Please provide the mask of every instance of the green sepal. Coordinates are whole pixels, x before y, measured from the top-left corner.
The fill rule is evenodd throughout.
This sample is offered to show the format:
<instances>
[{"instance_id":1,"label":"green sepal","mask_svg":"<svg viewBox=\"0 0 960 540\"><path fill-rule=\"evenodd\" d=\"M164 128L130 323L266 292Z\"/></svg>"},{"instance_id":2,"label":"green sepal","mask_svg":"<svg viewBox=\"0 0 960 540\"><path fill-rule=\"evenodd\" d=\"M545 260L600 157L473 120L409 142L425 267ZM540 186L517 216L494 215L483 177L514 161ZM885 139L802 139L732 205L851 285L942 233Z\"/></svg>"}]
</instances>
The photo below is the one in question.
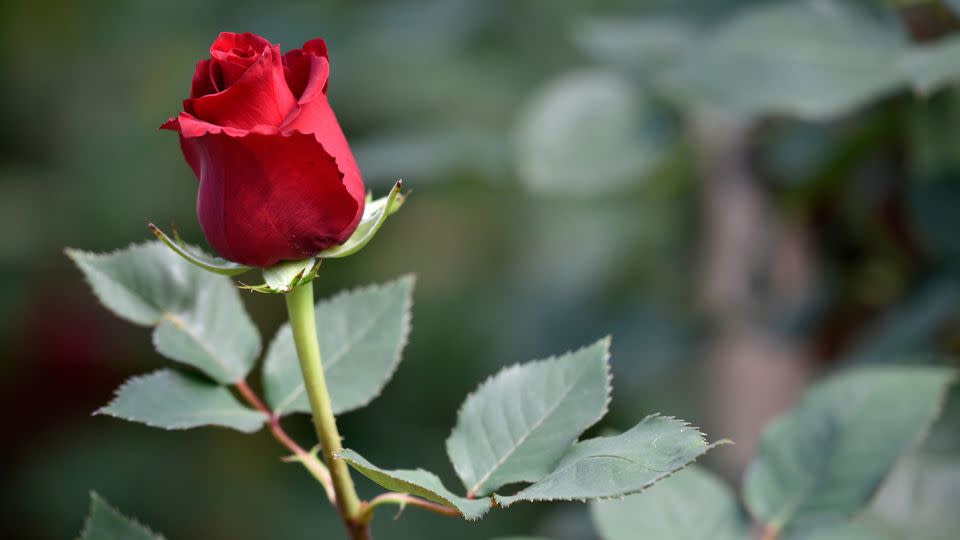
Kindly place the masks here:
<instances>
[{"instance_id":1,"label":"green sepal","mask_svg":"<svg viewBox=\"0 0 960 540\"><path fill-rule=\"evenodd\" d=\"M340 258L355 254L370 242L388 217L396 212L404 203L406 196L399 193L403 185L402 180L398 180L386 197L371 201L366 204L363 215L357 228L351 237L344 243L319 252L316 256L320 258Z\"/></svg>"},{"instance_id":2,"label":"green sepal","mask_svg":"<svg viewBox=\"0 0 960 540\"><path fill-rule=\"evenodd\" d=\"M211 256L201 252L195 252L182 240L175 227L173 231L173 240L152 222L147 224L151 232L169 248L185 260L207 271L226 276L236 276L249 271L253 268L217 257Z\"/></svg>"},{"instance_id":3,"label":"green sepal","mask_svg":"<svg viewBox=\"0 0 960 540\"><path fill-rule=\"evenodd\" d=\"M239 286L241 289L250 290L255 292L280 294L288 292L294 288L311 282L316 276L323 259L311 258L294 261L285 261L271 267L263 269L264 284L252 286L243 284Z\"/></svg>"}]
</instances>

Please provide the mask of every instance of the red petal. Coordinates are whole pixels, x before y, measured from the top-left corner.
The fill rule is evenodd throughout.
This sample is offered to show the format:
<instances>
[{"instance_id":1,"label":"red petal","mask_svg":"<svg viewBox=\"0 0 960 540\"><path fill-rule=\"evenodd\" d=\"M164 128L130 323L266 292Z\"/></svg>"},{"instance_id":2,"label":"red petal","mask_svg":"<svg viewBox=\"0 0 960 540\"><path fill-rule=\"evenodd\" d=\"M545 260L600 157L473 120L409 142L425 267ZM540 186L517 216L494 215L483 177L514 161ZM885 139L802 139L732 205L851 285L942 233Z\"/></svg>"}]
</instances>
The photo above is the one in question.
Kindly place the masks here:
<instances>
[{"instance_id":1,"label":"red petal","mask_svg":"<svg viewBox=\"0 0 960 540\"><path fill-rule=\"evenodd\" d=\"M213 80L211 69L212 60L206 59L198 62L193 78L191 86L190 97L194 98L218 92L220 89L217 82Z\"/></svg>"},{"instance_id":2,"label":"red petal","mask_svg":"<svg viewBox=\"0 0 960 540\"><path fill-rule=\"evenodd\" d=\"M259 125L278 126L296 104L296 100L290 91L285 80L279 46L270 45L263 49L258 59L235 80L232 85L217 93L192 98L184 101L184 110L197 118L218 125L246 129ZM238 66L225 62L216 61L210 66L219 66L223 85L238 74L229 70ZM234 67L225 70L228 65Z\"/></svg>"},{"instance_id":3,"label":"red petal","mask_svg":"<svg viewBox=\"0 0 960 540\"><path fill-rule=\"evenodd\" d=\"M307 258L321 250L345 241L355 229L363 210L363 192L357 197L345 186L336 164L315 137L301 133L266 133L268 127L237 136L236 130L218 128L183 116L177 120L181 132L204 133L195 137L181 135L184 152L199 177L198 215L205 234L212 247L225 258L252 266L270 266L280 261Z\"/></svg>"},{"instance_id":4,"label":"red petal","mask_svg":"<svg viewBox=\"0 0 960 540\"><path fill-rule=\"evenodd\" d=\"M289 87L294 96L299 100L306 100L313 99L318 92L326 92L329 73L329 59L326 45L324 39L315 39L305 43L302 48L289 51L284 55L283 60L285 76Z\"/></svg>"},{"instance_id":5,"label":"red petal","mask_svg":"<svg viewBox=\"0 0 960 540\"><path fill-rule=\"evenodd\" d=\"M274 45L268 40L258 35L249 32L243 33L221 32L210 48L210 53L213 58L223 59L218 56L236 49L244 50L250 48L257 52L259 52Z\"/></svg>"},{"instance_id":6,"label":"red petal","mask_svg":"<svg viewBox=\"0 0 960 540\"><path fill-rule=\"evenodd\" d=\"M314 99L298 104L281 126L282 132L297 131L313 134L326 151L335 158L338 168L343 174L343 183L351 194L360 201L364 199L365 189L360 172L349 145L325 94L319 92Z\"/></svg>"}]
</instances>

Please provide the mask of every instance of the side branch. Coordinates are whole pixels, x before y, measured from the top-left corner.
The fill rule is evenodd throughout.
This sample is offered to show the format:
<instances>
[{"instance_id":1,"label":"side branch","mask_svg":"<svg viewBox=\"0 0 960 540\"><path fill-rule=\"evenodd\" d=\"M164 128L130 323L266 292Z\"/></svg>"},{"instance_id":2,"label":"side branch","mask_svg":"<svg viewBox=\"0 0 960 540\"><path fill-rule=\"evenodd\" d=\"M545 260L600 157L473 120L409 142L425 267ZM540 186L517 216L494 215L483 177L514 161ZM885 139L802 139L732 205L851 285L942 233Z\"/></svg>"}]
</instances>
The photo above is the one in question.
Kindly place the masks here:
<instances>
[{"instance_id":1,"label":"side branch","mask_svg":"<svg viewBox=\"0 0 960 540\"><path fill-rule=\"evenodd\" d=\"M279 416L269 409L262 400L258 397L244 380L237 383L236 388L248 403L257 410L266 414L269 419L268 423L270 431L276 440L293 454L294 460L302 464L322 485L331 504L336 505L336 497L329 471L324 464L320 462L316 455L304 449L285 432L280 424Z\"/></svg>"},{"instance_id":2,"label":"side branch","mask_svg":"<svg viewBox=\"0 0 960 540\"><path fill-rule=\"evenodd\" d=\"M361 521L369 523L373 516L374 511L376 507L386 504L395 504L400 506L401 510L407 505L416 507L439 514L454 517L462 517L461 512L455 508L430 501L411 495L403 493L390 492L377 495L367 503L361 516Z\"/></svg>"},{"instance_id":3,"label":"side branch","mask_svg":"<svg viewBox=\"0 0 960 540\"><path fill-rule=\"evenodd\" d=\"M336 506L336 497L330 472L314 452L307 451L289 436L280 424L280 419L250 387L246 380L238 382L235 386L240 394L250 406L267 415L269 419L268 425L273 437L282 445L292 453L292 458L287 460L301 463L314 478L322 485L331 504ZM406 493L387 492L379 495L362 505L362 511L359 522L369 524L377 507L393 503L401 507L411 506L442 515L453 517L462 517L461 512L455 508L430 501Z\"/></svg>"}]
</instances>

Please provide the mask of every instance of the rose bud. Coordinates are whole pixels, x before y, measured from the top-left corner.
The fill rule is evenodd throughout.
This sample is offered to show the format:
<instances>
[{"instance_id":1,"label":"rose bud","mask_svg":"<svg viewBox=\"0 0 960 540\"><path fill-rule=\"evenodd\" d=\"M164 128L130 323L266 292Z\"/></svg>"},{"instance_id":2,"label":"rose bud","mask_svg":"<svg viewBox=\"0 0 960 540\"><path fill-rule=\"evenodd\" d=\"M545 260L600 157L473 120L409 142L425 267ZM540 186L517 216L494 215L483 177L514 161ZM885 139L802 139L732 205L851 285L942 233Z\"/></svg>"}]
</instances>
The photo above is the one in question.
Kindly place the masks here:
<instances>
[{"instance_id":1,"label":"rose bud","mask_svg":"<svg viewBox=\"0 0 960 540\"><path fill-rule=\"evenodd\" d=\"M199 181L197 210L200 223L211 246L224 258L251 266L266 267L282 261L308 258L326 248L343 243L354 233L364 211L365 189L356 162L326 96L330 65L324 40L315 39L281 56L280 47L255 34L222 33L211 46L209 59L199 61L194 74L189 99L183 100L184 111L161 127L179 132L182 152Z\"/></svg>"}]
</instances>

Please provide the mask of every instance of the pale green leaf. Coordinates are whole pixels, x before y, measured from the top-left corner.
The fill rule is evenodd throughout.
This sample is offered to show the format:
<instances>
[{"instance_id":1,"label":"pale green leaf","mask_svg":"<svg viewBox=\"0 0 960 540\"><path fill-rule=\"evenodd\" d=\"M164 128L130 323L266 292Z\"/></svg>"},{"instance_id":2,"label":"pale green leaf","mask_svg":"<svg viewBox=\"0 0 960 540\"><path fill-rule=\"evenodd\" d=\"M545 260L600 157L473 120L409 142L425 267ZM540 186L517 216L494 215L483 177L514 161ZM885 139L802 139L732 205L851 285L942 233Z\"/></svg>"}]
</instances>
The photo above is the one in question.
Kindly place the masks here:
<instances>
[{"instance_id":1,"label":"pale green leaf","mask_svg":"<svg viewBox=\"0 0 960 540\"><path fill-rule=\"evenodd\" d=\"M234 383L244 378L258 357L261 347L260 336L243 307L236 289L229 278L210 273L188 262L159 242L150 242L107 254L96 254L70 249L66 252L84 273L94 292L103 304L118 316L139 325L156 327L153 338L154 344L160 353L172 359L198 368L221 383Z\"/></svg>"},{"instance_id":2,"label":"pale green leaf","mask_svg":"<svg viewBox=\"0 0 960 540\"><path fill-rule=\"evenodd\" d=\"M359 251L371 241L387 218L398 210L406 198L399 193L402 188L402 181L398 180L387 196L367 203L361 220L357 228L349 239L341 245L332 247L320 252L316 256L320 258L339 258L351 255Z\"/></svg>"},{"instance_id":3,"label":"pale green leaf","mask_svg":"<svg viewBox=\"0 0 960 540\"><path fill-rule=\"evenodd\" d=\"M472 499L461 497L447 490L436 475L422 469L409 470L405 469L391 470L380 469L352 450L347 449L341 452L338 458L346 461L355 469L384 488L393 491L418 496L434 502L455 508L460 511L464 518L470 520L475 520L481 517L489 510L491 502L488 497Z\"/></svg>"},{"instance_id":4,"label":"pale green leaf","mask_svg":"<svg viewBox=\"0 0 960 540\"><path fill-rule=\"evenodd\" d=\"M939 410L945 390L953 377L953 370L937 367L874 367L851 369L814 386L793 411L773 421L764 432L757 457L746 473L744 492L745 500L753 515L763 522L780 529L841 520L863 508L892 468L897 458L920 439Z\"/></svg>"},{"instance_id":5,"label":"pale green leaf","mask_svg":"<svg viewBox=\"0 0 960 540\"><path fill-rule=\"evenodd\" d=\"M516 144L520 178L531 188L548 193L588 196L614 192L635 184L661 163L671 142L671 133L665 117L639 88L635 87L628 78L614 71L585 71L565 75L552 82L532 99L529 107L520 118Z\"/></svg>"},{"instance_id":6,"label":"pale green leaf","mask_svg":"<svg viewBox=\"0 0 960 540\"><path fill-rule=\"evenodd\" d=\"M466 399L458 414L457 424L446 442L447 451L457 473L471 495L484 495L508 483L538 480L551 471L556 463L581 433L600 419L606 413L609 396L609 338L605 338L592 345L564 355L506 368L485 382Z\"/></svg>"},{"instance_id":7,"label":"pale green leaf","mask_svg":"<svg viewBox=\"0 0 960 540\"><path fill-rule=\"evenodd\" d=\"M410 330L410 314L414 281L413 276L406 276L392 282L339 294L316 305L316 324L324 369L334 412L341 413L364 406L377 396L395 371ZM263 369L263 379L267 401L275 412L281 415L297 412L309 413L310 409L289 324L284 324L268 348Z\"/></svg>"},{"instance_id":8,"label":"pale green leaf","mask_svg":"<svg viewBox=\"0 0 960 540\"><path fill-rule=\"evenodd\" d=\"M698 540L747 540L749 528L732 490L710 472L694 464L670 478L658 483L642 493L631 495L624 498L592 501L590 506L593 520L601 537L605 540L634 540L638 538Z\"/></svg>"},{"instance_id":9,"label":"pale green leaf","mask_svg":"<svg viewBox=\"0 0 960 540\"><path fill-rule=\"evenodd\" d=\"M153 532L135 520L128 518L112 507L97 494L92 492L90 495L91 501L90 511L79 540L163 540L163 536Z\"/></svg>"},{"instance_id":10,"label":"pale green leaf","mask_svg":"<svg viewBox=\"0 0 960 540\"><path fill-rule=\"evenodd\" d=\"M186 429L201 426L213 425L226 427L248 433L258 431L267 420L266 414L244 406L224 387L200 378L170 370L160 370L150 374L131 378L120 387L111 403L97 411L97 414L104 414L165 429Z\"/></svg>"},{"instance_id":11,"label":"pale green leaf","mask_svg":"<svg viewBox=\"0 0 960 540\"><path fill-rule=\"evenodd\" d=\"M685 467L719 443L709 445L698 430L677 419L654 415L646 418L633 428L619 435L585 440L574 445L547 476L511 496L496 495L495 499L503 507L520 501L584 500L588 499L618 497L639 492Z\"/></svg>"},{"instance_id":12,"label":"pale green leaf","mask_svg":"<svg viewBox=\"0 0 960 540\"><path fill-rule=\"evenodd\" d=\"M903 537L913 540L953 540L960 529L960 515L957 511L960 506L960 456L953 453L936 454L919 452L901 458L875 497L868 511L869 516L893 530L900 532ZM937 422L943 428L956 430L956 423L952 426Z\"/></svg>"},{"instance_id":13,"label":"pale green leaf","mask_svg":"<svg viewBox=\"0 0 960 540\"><path fill-rule=\"evenodd\" d=\"M823 119L847 113L903 86L904 79L901 66L901 53L906 49L906 40L895 24L866 14L847 3L834 0L791 0L766 4L742 10L687 52L662 78L659 85L665 96L687 104L712 107L740 115L786 114L809 119Z\"/></svg>"}]
</instances>

